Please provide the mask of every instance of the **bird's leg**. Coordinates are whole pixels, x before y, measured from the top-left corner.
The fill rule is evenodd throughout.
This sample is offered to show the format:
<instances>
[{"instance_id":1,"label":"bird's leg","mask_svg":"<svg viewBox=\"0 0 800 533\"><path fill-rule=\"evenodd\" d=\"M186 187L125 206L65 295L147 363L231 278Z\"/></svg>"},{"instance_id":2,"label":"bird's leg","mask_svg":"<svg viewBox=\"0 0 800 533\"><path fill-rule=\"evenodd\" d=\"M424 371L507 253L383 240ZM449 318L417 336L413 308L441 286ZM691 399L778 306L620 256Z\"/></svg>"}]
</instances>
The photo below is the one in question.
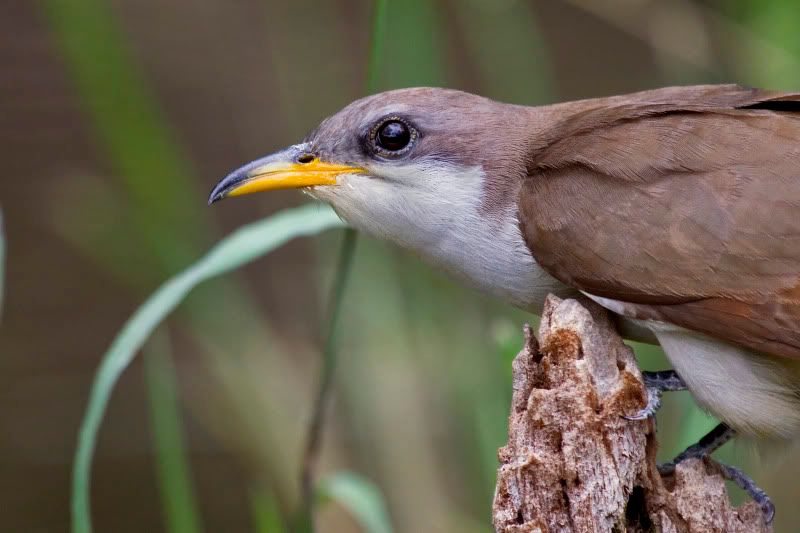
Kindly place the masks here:
<instances>
[{"instance_id":1,"label":"bird's leg","mask_svg":"<svg viewBox=\"0 0 800 533\"><path fill-rule=\"evenodd\" d=\"M736 431L724 423L720 423L695 444L690 446L671 461L657 466L661 475L672 475L678 463L691 458L703 458L711 454L735 436ZM774 505L766 492L757 485L754 480L737 468L715 461L722 476L733 482L748 494L761 508L766 524L770 525L774 519L775 509Z\"/></svg>"},{"instance_id":2,"label":"bird's leg","mask_svg":"<svg viewBox=\"0 0 800 533\"><path fill-rule=\"evenodd\" d=\"M641 410L633 415L622 417L628 420L643 420L654 415L661 405L661 397L663 392L668 391L677 391L686 390L687 387L682 379L674 370L668 370L655 372L645 371L641 373L644 381L647 393L647 405Z\"/></svg>"},{"instance_id":3,"label":"bird's leg","mask_svg":"<svg viewBox=\"0 0 800 533\"><path fill-rule=\"evenodd\" d=\"M702 458L709 455L718 449L736 435L734 430L724 423L720 423L704 436L695 444L688 447L670 462L659 465L659 472L663 475L669 475L673 474L677 464L685 460L693 458Z\"/></svg>"}]
</instances>

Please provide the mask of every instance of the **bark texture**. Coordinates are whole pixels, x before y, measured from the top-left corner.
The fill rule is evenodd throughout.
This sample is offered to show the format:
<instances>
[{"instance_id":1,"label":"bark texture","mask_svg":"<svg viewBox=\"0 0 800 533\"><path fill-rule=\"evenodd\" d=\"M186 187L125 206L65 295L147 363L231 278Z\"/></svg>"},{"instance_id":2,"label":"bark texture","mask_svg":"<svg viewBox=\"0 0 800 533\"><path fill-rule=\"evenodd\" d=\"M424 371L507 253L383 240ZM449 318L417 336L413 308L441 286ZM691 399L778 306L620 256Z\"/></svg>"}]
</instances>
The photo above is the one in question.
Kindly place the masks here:
<instances>
[{"instance_id":1,"label":"bark texture","mask_svg":"<svg viewBox=\"0 0 800 533\"><path fill-rule=\"evenodd\" d=\"M645 388L631 349L622 343L604 310L589 301L563 300L550 296L545 306L537 339L526 326L526 344L513 363L513 397L507 445L499 450L500 463L493 509L493 523L498 532L631 532L660 531L674 533L744 532L756 533L769 531L756 504L749 502L735 509L730 503L725 485L712 460L692 460L679 464L674 475L663 479L657 471L654 421L627 421L620 416L637 412L645 403Z\"/></svg>"}]
</instances>

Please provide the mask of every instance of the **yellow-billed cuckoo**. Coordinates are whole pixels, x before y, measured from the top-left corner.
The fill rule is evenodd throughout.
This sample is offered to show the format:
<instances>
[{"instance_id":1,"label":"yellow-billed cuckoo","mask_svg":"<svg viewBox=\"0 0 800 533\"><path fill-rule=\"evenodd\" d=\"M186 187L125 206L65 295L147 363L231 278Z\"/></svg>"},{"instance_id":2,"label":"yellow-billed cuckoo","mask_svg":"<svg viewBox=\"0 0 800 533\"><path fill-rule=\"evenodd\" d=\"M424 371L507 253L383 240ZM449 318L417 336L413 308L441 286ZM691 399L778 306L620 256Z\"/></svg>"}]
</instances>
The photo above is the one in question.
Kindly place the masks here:
<instances>
[{"instance_id":1,"label":"yellow-billed cuckoo","mask_svg":"<svg viewBox=\"0 0 800 533\"><path fill-rule=\"evenodd\" d=\"M723 85L667 88L628 95L536 107L509 105L454 90L420 88L391 91L358 100L324 121L302 143L250 163L224 178L213 190L210 201L264 190L298 188L329 204L354 228L393 242L467 282L524 309L539 312L546 294L582 293L622 318L623 332L632 338L659 342L678 374L647 373L651 404L631 419L650 415L657 406L660 391L688 387L700 404L724 422L706 440L706 452L724 442L736 430L764 436L793 438L800 430L800 95Z\"/></svg>"}]
</instances>

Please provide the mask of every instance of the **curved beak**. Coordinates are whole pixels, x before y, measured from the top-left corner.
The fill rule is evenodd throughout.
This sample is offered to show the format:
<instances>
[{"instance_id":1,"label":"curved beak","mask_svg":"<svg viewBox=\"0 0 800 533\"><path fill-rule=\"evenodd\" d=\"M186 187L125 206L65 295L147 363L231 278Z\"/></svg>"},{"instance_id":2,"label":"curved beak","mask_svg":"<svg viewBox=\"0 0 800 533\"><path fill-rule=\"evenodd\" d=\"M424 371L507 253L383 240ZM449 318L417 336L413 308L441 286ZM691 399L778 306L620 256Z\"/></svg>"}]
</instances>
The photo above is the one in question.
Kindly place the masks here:
<instances>
[{"instance_id":1,"label":"curved beak","mask_svg":"<svg viewBox=\"0 0 800 533\"><path fill-rule=\"evenodd\" d=\"M323 185L336 185L338 176L343 174L364 173L364 169L352 166L321 161L306 145L296 145L251 162L227 175L213 188L208 201L209 205L228 197L245 195L261 191L302 188Z\"/></svg>"}]
</instances>

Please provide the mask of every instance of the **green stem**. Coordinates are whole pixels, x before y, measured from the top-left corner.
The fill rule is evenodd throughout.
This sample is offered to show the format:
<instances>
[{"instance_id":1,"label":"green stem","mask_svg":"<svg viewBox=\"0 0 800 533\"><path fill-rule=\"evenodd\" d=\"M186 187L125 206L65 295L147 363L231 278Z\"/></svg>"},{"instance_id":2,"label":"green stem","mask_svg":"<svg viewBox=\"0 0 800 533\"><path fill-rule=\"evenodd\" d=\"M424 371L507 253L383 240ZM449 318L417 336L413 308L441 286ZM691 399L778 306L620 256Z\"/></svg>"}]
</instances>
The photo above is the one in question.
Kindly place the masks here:
<instances>
[{"instance_id":1,"label":"green stem","mask_svg":"<svg viewBox=\"0 0 800 533\"><path fill-rule=\"evenodd\" d=\"M301 526L297 529L309 531L313 530L313 504L314 500L313 471L321 443L321 436L324 424L324 415L337 362L337 326L339 321L345 289L352 265L357 239L357 231L348 228L344 230L335 277L332 289L328 328L322 355L322 365L317 394L314 402L303 461L301 477Z\"/></svg>"},{"instance_id":2,"label":"green stem","mask_svg":"<svg viewBox=\"0 0 800 533\"><path fill-rule=\"evenodd\" d=\"M301 506L294 529L298 531L314 531L313 508L314 498L313 471L319 452L326 408L337 363L337 329L345 290L352 266L358 235L354 229L349 228L344 230L335 277L331 293L328 328L322 354L322 364L317 392L312 409L312 417L307 437L301 472ZM373 9L371 45L368 66L366 85L367 92L372 93L377 90L387 17L388 0L376 0Z\"/></svg>"}]
</instances>

